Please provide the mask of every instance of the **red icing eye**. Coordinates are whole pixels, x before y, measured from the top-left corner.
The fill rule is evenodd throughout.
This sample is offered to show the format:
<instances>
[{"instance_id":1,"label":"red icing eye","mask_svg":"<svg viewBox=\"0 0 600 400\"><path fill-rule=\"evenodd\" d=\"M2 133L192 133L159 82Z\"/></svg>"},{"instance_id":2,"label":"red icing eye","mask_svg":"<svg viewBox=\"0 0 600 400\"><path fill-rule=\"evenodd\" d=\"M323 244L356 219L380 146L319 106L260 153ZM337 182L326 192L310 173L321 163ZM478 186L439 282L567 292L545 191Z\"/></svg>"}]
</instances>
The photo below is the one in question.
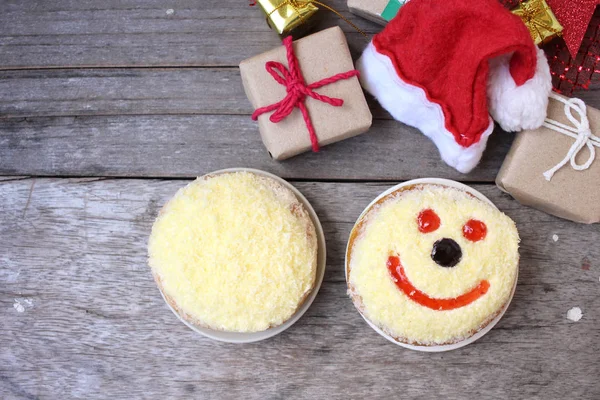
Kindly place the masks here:
<instances>
[{"instance_id":1,"label":"red icing eye","mask_svg":"<svg viewBox=\"0 0 600 400\"><path fill-rule=\"evenodd\" d=\"M485 224L481 221L473 219L470 219L463 227L463 236L470 241L475 242L482 240L486 237L487 232L487 228Z\"/></svg>"},{"instance_id":2,"label":"red icing eye","mask_svg":"<svg viewBox=\"0 0 600 400\"><path fill-rule=\"evenodd\" d=\"M440 227L441 222L439 216L431 209L425 209L419 213L417 220L418 224L418 228L420 232L424 233L428 233L432 232L436 230Z\"/></svg>"}]
</instances>

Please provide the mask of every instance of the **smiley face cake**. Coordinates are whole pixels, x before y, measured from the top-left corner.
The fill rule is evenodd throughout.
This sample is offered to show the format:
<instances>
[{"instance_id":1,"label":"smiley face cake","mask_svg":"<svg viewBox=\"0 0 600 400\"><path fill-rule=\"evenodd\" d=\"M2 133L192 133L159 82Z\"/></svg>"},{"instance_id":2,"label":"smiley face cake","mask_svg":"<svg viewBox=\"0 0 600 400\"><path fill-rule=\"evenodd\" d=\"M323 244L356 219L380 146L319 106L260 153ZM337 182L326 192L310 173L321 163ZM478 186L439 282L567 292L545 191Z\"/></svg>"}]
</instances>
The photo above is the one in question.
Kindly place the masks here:
<instances>
[{"instance_id":1,"label":"smiley face cake","mask_svg":"<svg viewBox=\"0 0 600 400\"><path fill-rule=\"evenodd\" d=\"M514 221L491 205L462 190L441 185L421 184L401 188L383 197L369 208L357 222L350 236L346 260L346 269L349 295L362 315L396 341L412 345L429 346L452 344L469 338L490 323L508 305L517 276L519 258L518 249L519 237Z\"/></svg>"},{"instance_id":2,"label":"smiley face cake","mask_svg":"<svg viewBox=\"0 0 600 400\"><path fill-rule=\"evenodd\" d=\"M197 326L228 332L259 332L282 324L292 317L315 286L318 248L315 227L307 211L292 191L273 179L249 172L230 172L200 178L180 190L163 208L154 224L148 245L149 263L154 277L166 300L183 319Z\"/></svg>"}]
</instances>

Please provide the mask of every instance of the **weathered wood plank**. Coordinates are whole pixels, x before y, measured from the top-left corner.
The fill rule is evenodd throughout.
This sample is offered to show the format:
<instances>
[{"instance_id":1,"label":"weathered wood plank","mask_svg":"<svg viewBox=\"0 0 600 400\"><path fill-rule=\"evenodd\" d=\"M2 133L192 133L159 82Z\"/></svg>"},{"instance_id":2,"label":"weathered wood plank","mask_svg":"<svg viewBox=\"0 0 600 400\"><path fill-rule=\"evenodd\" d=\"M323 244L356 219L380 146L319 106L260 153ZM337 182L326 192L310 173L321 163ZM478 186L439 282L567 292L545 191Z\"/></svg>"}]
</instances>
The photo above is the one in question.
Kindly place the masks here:
<instances>
[{"instance_id":1,"label":"weathered wood plank","mask_svg":"<svg viewBox=\"0 0 600 400\"><path fill-rule=\"evenodd\" d=\"M257 7L249 7L246 0L175 0L168 2L157 0L136 0L92 2L84 2L72 0L30 1L9 0L0 2L0 65L1 69L77 66L235 66L243 59L270 49L279 43L279 37L267 27L264 16ZM339 24L347 32L352 49L356 52L366 44L366 40L332 13L321 11L315 30ZM344 0L331 0L327 3L339 10L343 15L368 32L378 32L381 27L349 13Z\"/></svg>"},{"instance_id":2,"label":"weathered wood plank","mask_svg":"<svg viewBox=\"0 0 600 400\"><path fill-rule=\"evenodd\" d=\"M0 117L76 116L133 114L137 115L194 114L251 114L253 110L244 93L238 68L118 68L114 69L76 69L0 71ZM600 108L600 92L595 90L574 93L586 101L589 106ZM392 119L371 96L367 96L375 119Z\"/></svg>"},{"instance_id":3,"label":"weathered wood plank","mask_svg":"<svg viewBox=\"0 0 600 400\"><path fill-rule=\"evenodd\" d=\"M492 135L482 162L470 175L463 175L442 163L435 145L417 130L391 120L376 120L368 133L323 148L320 153L307 153L282 162L272 160L262 144L256 123L247 116L205 115L186 116L174 115L157 115L152 116L29 118L11 118L0 121L0 175L86 176L161 177L193 177L213 170L231 167L251 167L269 170L287 178L339 180L401 180L427 176L436 176L468 181L493 182L514 135L499 131Z\"/></svg>"},{"instance_id":4,"label":"weathered wood plank","mask_svg":"<svg viewBox=\"0 0 600 400\"><path fill-rule=\"evenodd\" d=\"M238 69L203 68L201 69L96 69L0 71L0 115L4 117L68 116L139 114L252 114L251 106L245 97Z\"/></svg>"},{"instance_id":5,"label":"weathered wood plank","mask_svg":"<svg viewBox=\"0 0 600 400\"><path fill-rule=\"evenodd\" d=\"M237 114L250 115L253 110L244 93L238 68L130 68L118 69L86 69L28 70L0 71L0 118L52 116L127 115L212 114L226 115ZM391 119L390 115L382 109L372 97L367 97L376 118Z\"/></svg>"},{"instance_id":6,"label":"weathered wood plank","mask_svg":"<svg viewBox=\"0 0 600 400\"><path fill-rule=\"evenodd\" d=\"M357 313L345 292L343 257L345 243L354 220L370 200L389 185L383 184L295 183L314 205L325 227L328 246L328 266L324 284L312 308L291 330L266 342L248 345L227 345L201 338L177 321L164 304L146 266L146 241L157 210L186 181L58 179L30 179L0 183L0 295L2 330L0 337L0 395L3 399L64 398L176 398L189 397L211 399L240 398L257 399L372 398L463 398L596 399L600 396L598 354L600 350L599 298L600 232L597 227L572 224L520 205L491 185L476 186L516 221L522 236L520 277L515 299L502 322L483 339L463 349L443 354L423 354L397 348L373 332ZM568 322L565 312L576 305L584 311L583 320Z\"/></svg>"},{"instance_id":7,"label":"weathered wood plank","mask_svg":"<svg viewBox=\"0 0 600 400\"><path fill-rule=\"evenodd\" d=\"M190 177L205 171L233 165L272 169L288 178L327 179L368 179L375 180L406 179L425 176L440 176L469 181L493 181L513 136L499 131L493 135L481 165L470 175L464 176L442 164L433 143L413 129L392 121L375 121L370 132L357 138L325 148L320 155L308 154L280 163L270 160L260 141L256 126L247 116L252 110L243 92L237 69L123 69L16 71L0 71L0 114L8 118L0 118L0 174L52 175ZM600 98L598 90L577 93L591 106L600 107ZM378 119L390 119L389 115L369 95L372 110ZM35 118L44 115L73 116L78 118ZM144 145L144 151L131 155L138 145ZM137 116L117 117L124 114Z\"/></svg>"}]
</instances>

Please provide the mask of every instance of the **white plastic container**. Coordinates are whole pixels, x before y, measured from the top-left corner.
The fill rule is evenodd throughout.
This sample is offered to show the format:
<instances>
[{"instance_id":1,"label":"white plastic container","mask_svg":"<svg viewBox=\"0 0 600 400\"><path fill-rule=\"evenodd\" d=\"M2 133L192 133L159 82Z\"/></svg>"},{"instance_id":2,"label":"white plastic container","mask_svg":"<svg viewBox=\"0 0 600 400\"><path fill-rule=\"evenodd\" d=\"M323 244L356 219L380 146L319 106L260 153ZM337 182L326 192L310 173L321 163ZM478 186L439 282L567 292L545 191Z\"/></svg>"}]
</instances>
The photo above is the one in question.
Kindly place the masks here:
<instances>
[{"instance_id":1,"label":"white plastic container","mask_svg":"<svg viewBox=\"0 0 600 400\"><path fill-rule=\"evenodd\" d=\"M264 340L274 336L284 331L293 325L308 309L316 297L321 285L324 275L326 264L326 245L323 230L317 215L309 202L296 188L286 181L279 177L270 173L260 170L245 168L232 168L211 172L205 175L215 175L224 173L239 172L249 172L276 180L294 193L298 200L302 203L309 214L314 225L317 237L318 248L316 278L314 288L301 306L292 317L282 324L264 331L250 333L228 332L215 330L195 325L183 319L166 300L164 295L161 289L161 294L167 305L173 312L183 323L196 332L209 338L219 341L233 343L249 343Z\"/></svg>"},{"instance_id":2,"label":"white plastic container","mask_svg":"<svg viewBox=\"0 0 600 400\"><path fill-rule=\"evenodd\" d=\"M388 340L397 345L413 350L425 352L441 352L453 350L463 347L481 338L495 326L507 310L514 295L518 278L518 269L517 276L508 301L499 314L488 324L482 329L468 338L462 341L448 345L426 346L413 345L400 342L390 336L380 329L361 313L361 315L371 328ZM392 187L382 193L373 200L363 211L357 220L357 224L374 204L378 202L380 199L397 190L404 187L420 184L436 184L463 190L471 194L477 198L495 207L496 207L489 199L479 192L468 186L458 182L450 180L438 178L423 178L405 182ZM346 277L346 281L348 281L348 247L350 243L348 242L346 249L345 269ZM356 222L350 235L352 235L357 226Z\"/></svg>"}]
</instances>

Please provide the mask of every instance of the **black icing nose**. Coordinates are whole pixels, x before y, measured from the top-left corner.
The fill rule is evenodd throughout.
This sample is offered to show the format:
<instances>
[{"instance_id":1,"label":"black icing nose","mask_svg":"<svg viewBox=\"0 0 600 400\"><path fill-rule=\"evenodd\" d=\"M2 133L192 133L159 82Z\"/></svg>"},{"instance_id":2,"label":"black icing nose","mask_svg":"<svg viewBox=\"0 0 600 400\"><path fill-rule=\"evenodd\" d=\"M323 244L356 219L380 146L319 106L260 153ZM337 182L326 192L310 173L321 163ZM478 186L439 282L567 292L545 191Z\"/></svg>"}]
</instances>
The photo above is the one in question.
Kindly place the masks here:
<instances>
[{"instance_id":1,"label":"black icing nose","mask_svg":"<svg viewBox=\"0 0 600 400\"><path fill-rule=\"evenodd\" d=\"M462 256L462 252L460 247L458 243L452 239L446 238L437 241L433 244L433 248L431 253L431 257L439 266L444 267L453 267L459 263Z\"/></svg>"}]
</instances>

